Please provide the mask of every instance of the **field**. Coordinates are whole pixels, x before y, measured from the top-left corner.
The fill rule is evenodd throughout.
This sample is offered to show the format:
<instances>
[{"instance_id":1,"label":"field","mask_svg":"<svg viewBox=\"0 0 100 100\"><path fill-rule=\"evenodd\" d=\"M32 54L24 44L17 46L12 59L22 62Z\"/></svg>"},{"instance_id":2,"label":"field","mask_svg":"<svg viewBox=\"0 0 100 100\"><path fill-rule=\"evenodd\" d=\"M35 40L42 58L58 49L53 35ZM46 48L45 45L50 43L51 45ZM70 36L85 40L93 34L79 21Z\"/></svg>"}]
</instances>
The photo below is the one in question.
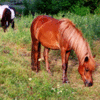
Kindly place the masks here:
<instances>
[{"instance_id":1,"label":"field","mask_svg":"<svg viewBox=\"0 0 100 100\"><path fill-rule=\"evenodd\" d=\"M81 78L78 72L78 62L76 56L73 51L69 59L68 78L70 82L69 84L63 84L62 81L62 69L61 62L60 51L55 51L51 50L49 55L49 59L51 70L54 76L50 76L47 72L45 67L45 63L42 56L41 67L41 69L39 73L37 73L31 70L31 41L30 30L30 26L33 20L38 14L36 14L34 18L31 15L27 16L21 16L21 18L16 18L15 21L15 30L11 29L11 27L8 28L6 33L4 33L2 28L0 26L0 100L88 100L99 100L100 98L100 66L98 66L93 74L94 84L92 87L85 87ZM91 47L92 53L96 55L95 59L97 63L100 63L100 15L87 15L82 17L71 13L67 13L64 17L71 19L82 32L84 36L90 45ZM54 18L61 19L62 13L58 13L60 14L54 16ZM43 46L42 48L42 54L43 52Z\"/></svg>"}]
</instances>

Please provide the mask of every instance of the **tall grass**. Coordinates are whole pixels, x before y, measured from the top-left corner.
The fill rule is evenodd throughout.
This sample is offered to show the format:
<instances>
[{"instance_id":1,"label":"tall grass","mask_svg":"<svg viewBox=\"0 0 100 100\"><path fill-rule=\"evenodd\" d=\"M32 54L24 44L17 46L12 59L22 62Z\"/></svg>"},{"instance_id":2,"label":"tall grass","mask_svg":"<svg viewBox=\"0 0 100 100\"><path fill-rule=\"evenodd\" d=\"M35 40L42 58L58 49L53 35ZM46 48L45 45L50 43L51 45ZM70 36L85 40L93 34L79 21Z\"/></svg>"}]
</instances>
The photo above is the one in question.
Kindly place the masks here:
<instances>
[{"instance_id":1,"label":"tall grass","mask_svg":"<svg viewBox=\"0 0 100 100\"><path fill-rule=\"evenodd\" d=\"M90 44L92 47L93 40L95 40L99 38L100 38L100 16L98 15L90 15L90 14L86 16L79 16L72 13L66 13L65 16L65 18L70 18L68 19L72 20L73 23L77 25L75 26L80 29L78 30L81 30L83 34L83 35L87 40ZM36 16L39 16L38 15L37 13L36 15L34 18L30 15L28 16L23 16L20 18L16 18L15 20L15 24L16 28L15 31L12 31L11 27L10 29L9 27L8 31L5 36L0 35L4 38L1 39L5 39L7 42L8 40L13 42L15 43L22 44L20 43L25 44L30 43L30 27L33 20ZM60 19L63 17L60 17L64 14L63 13L59 13L59 14L54 16L54 18Z\"/></svg>"},{"instance_id":2,"label":"tall grass","mask_svg":"<svg viewBox=\"0 0 100 100\"><path fill-rule=\"evenodd\" d=\"M57 62L50 58L50 65L53 75L54 76L51 76L46 72L45 63L41 61L41 69L39 73L37 74L33 71L31 69L31 61L30 56L31 46L31 42L30 27L33 20L38 14L33 18L31 15L27 16L22 16L20 19L16 18L15 21L15 30L11 29L10 27L8 28L6 33L5 34L1 28L0 29L0 100L50 100L77 100L90 99L94 99L99 100L100 96L100 79L96 77L99 76L100 76L100 68L99 71L95 74L94 72L94 75L98 75L92 78L94 78L94 86L90 88L85 88L79 74L78 74L76 62L72 61L69 66L68 75L68 79L69 77L70 84L62 84L62 72L60 60ZM89 15L82 17L76 15L71 13L67 13L64 17L71 19L76 25L83 33L84 36L90 44L92 48L92 45L93 41L100 38L100 33L99 29L100 25L100 16L98 15ZM50 53L50 57L58 59L58 55L59 57L61 55L56 52L54 54ZM61 19L62 13L59 13L57 17L55 14L54 18Z\"/></svg>"},{"instance_id":3,"label":"tall grass","mask_svg":"<svg viewBox=\"0 0 100 100\"><path fill-rule=\"evenodd\" d=\"M65 16L65 18L69 18L71 21L72 19L72 21L76 26L78 28L81 30L85 38L91 43L93 39L94 40L100 38L100 15L95 15L97 14L93 15L89 14L85 16L79 16L72 13L66 13ZM59 19L61 19L61 17L62 13L59 13L58 16Z\"/></svg>"}]
</instances>

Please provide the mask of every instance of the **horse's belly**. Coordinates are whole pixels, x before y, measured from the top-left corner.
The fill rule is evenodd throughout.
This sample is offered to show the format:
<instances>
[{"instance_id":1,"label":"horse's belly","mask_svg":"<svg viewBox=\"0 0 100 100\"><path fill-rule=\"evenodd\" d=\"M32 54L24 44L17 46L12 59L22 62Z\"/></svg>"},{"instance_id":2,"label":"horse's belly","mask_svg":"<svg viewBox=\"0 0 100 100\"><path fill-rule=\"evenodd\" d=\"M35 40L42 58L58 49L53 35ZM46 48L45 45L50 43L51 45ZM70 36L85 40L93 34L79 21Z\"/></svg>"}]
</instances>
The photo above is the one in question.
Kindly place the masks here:
<instances>
[{"instance_id":1,"label":"horse's belly","mask_svg":"<svg viewBox=\"0 0 100 100\"><path fill-rule=\"evenodd\" d=\"M59 44L56 42L52 44L48 42L45 43L43 42L40 43L45 47L52 49L56 49L54 50L59 49L60 49Z\"/></svg>"},{"instance_id":2,"label":"horse's belly","mask_svg":"<svg viewBox=\"0 0 100 100\"><path fill-rule=\"evenodd\" d=\"M57 40L52 34L48 33L47 35L43 34L40 35L39 33L39 37L38 37L40 42L41 42L42 45L48 48L53 49L60 49L60 48L59 44Z\"/></svg>"}]
</instances>

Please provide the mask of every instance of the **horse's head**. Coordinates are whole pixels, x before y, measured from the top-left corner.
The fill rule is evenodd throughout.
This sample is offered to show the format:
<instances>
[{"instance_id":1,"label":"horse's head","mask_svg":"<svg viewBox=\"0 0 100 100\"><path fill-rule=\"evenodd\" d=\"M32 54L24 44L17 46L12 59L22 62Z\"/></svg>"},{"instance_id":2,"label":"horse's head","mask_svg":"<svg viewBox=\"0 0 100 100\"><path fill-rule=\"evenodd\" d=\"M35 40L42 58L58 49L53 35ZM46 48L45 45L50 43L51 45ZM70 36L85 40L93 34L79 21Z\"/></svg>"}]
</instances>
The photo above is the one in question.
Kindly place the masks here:
<instances>
[{"instance_id":1,"label":"horse's head","mask_svg":"<svg viewBox=\"0 0 100 100\"><path fill-rule=\"evenodd\" d=\"M93 58L94 57L90 57L86 56L84 60L84 62L81 66L80 64L78 70L81 76L83 81L84 81L85 86L89 86L88 87L93 85L92 72L94 71L95 67L95 62Z\"/></svg>"}]
</instances>

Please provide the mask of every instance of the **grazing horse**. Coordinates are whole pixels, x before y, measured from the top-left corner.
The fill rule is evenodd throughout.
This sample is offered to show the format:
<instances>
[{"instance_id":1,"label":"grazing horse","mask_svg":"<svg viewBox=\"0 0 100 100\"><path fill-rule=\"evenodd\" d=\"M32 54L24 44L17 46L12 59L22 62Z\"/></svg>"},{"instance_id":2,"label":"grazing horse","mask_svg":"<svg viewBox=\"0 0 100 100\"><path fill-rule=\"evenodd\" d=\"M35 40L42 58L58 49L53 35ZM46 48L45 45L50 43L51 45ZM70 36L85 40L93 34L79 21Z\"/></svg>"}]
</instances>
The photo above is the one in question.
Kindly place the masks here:
<instances>
[{"instance_id":1,"label":"grazing horse","mask_svg":"<svg viewBox=\"0 0 100 100\"><path fill-rule=\"evenodd\" d=\"M4 31L5 32L7 28L7 26L8 28L11 22L12 25L11 26L14 30L14 20L16 12L14 8L12 7L7 6L9 5L4 5L0 6L0 12L1 26L3 27Z\"/></svg>"},{"instance_id":2,"label":"grazing horse","mask_svg":"<svg viewBox=\"0 0 100 100\"><path fill-rule=\"evenodd\" d=\"M63 83L68 83L67 74L68 60L70 53L72 49L74 50L78 58L79 62L79 66L78 70L80 74L85 85L86 86L91 86L93 85L92 72L94 71L95 67L95 62L93 56L92 56L90 48L88 44L84 38L83 39L82 32L78 30L75 26L70 20L65 18L60 20L55 19L49 16L43 15L41 15L34 19L32 23L30 28L32 41L31 58L32 70L36 70L36 72L38 72L40 68L40 56L41 44L45 47L44 50L44 57L46 64L46 68L49 73L51 73L50 68L48 61L48 55L49 49L51 49L55 50L60 49L61 51L62 64L63 76Z\"/></svg>"}]
</instances>

